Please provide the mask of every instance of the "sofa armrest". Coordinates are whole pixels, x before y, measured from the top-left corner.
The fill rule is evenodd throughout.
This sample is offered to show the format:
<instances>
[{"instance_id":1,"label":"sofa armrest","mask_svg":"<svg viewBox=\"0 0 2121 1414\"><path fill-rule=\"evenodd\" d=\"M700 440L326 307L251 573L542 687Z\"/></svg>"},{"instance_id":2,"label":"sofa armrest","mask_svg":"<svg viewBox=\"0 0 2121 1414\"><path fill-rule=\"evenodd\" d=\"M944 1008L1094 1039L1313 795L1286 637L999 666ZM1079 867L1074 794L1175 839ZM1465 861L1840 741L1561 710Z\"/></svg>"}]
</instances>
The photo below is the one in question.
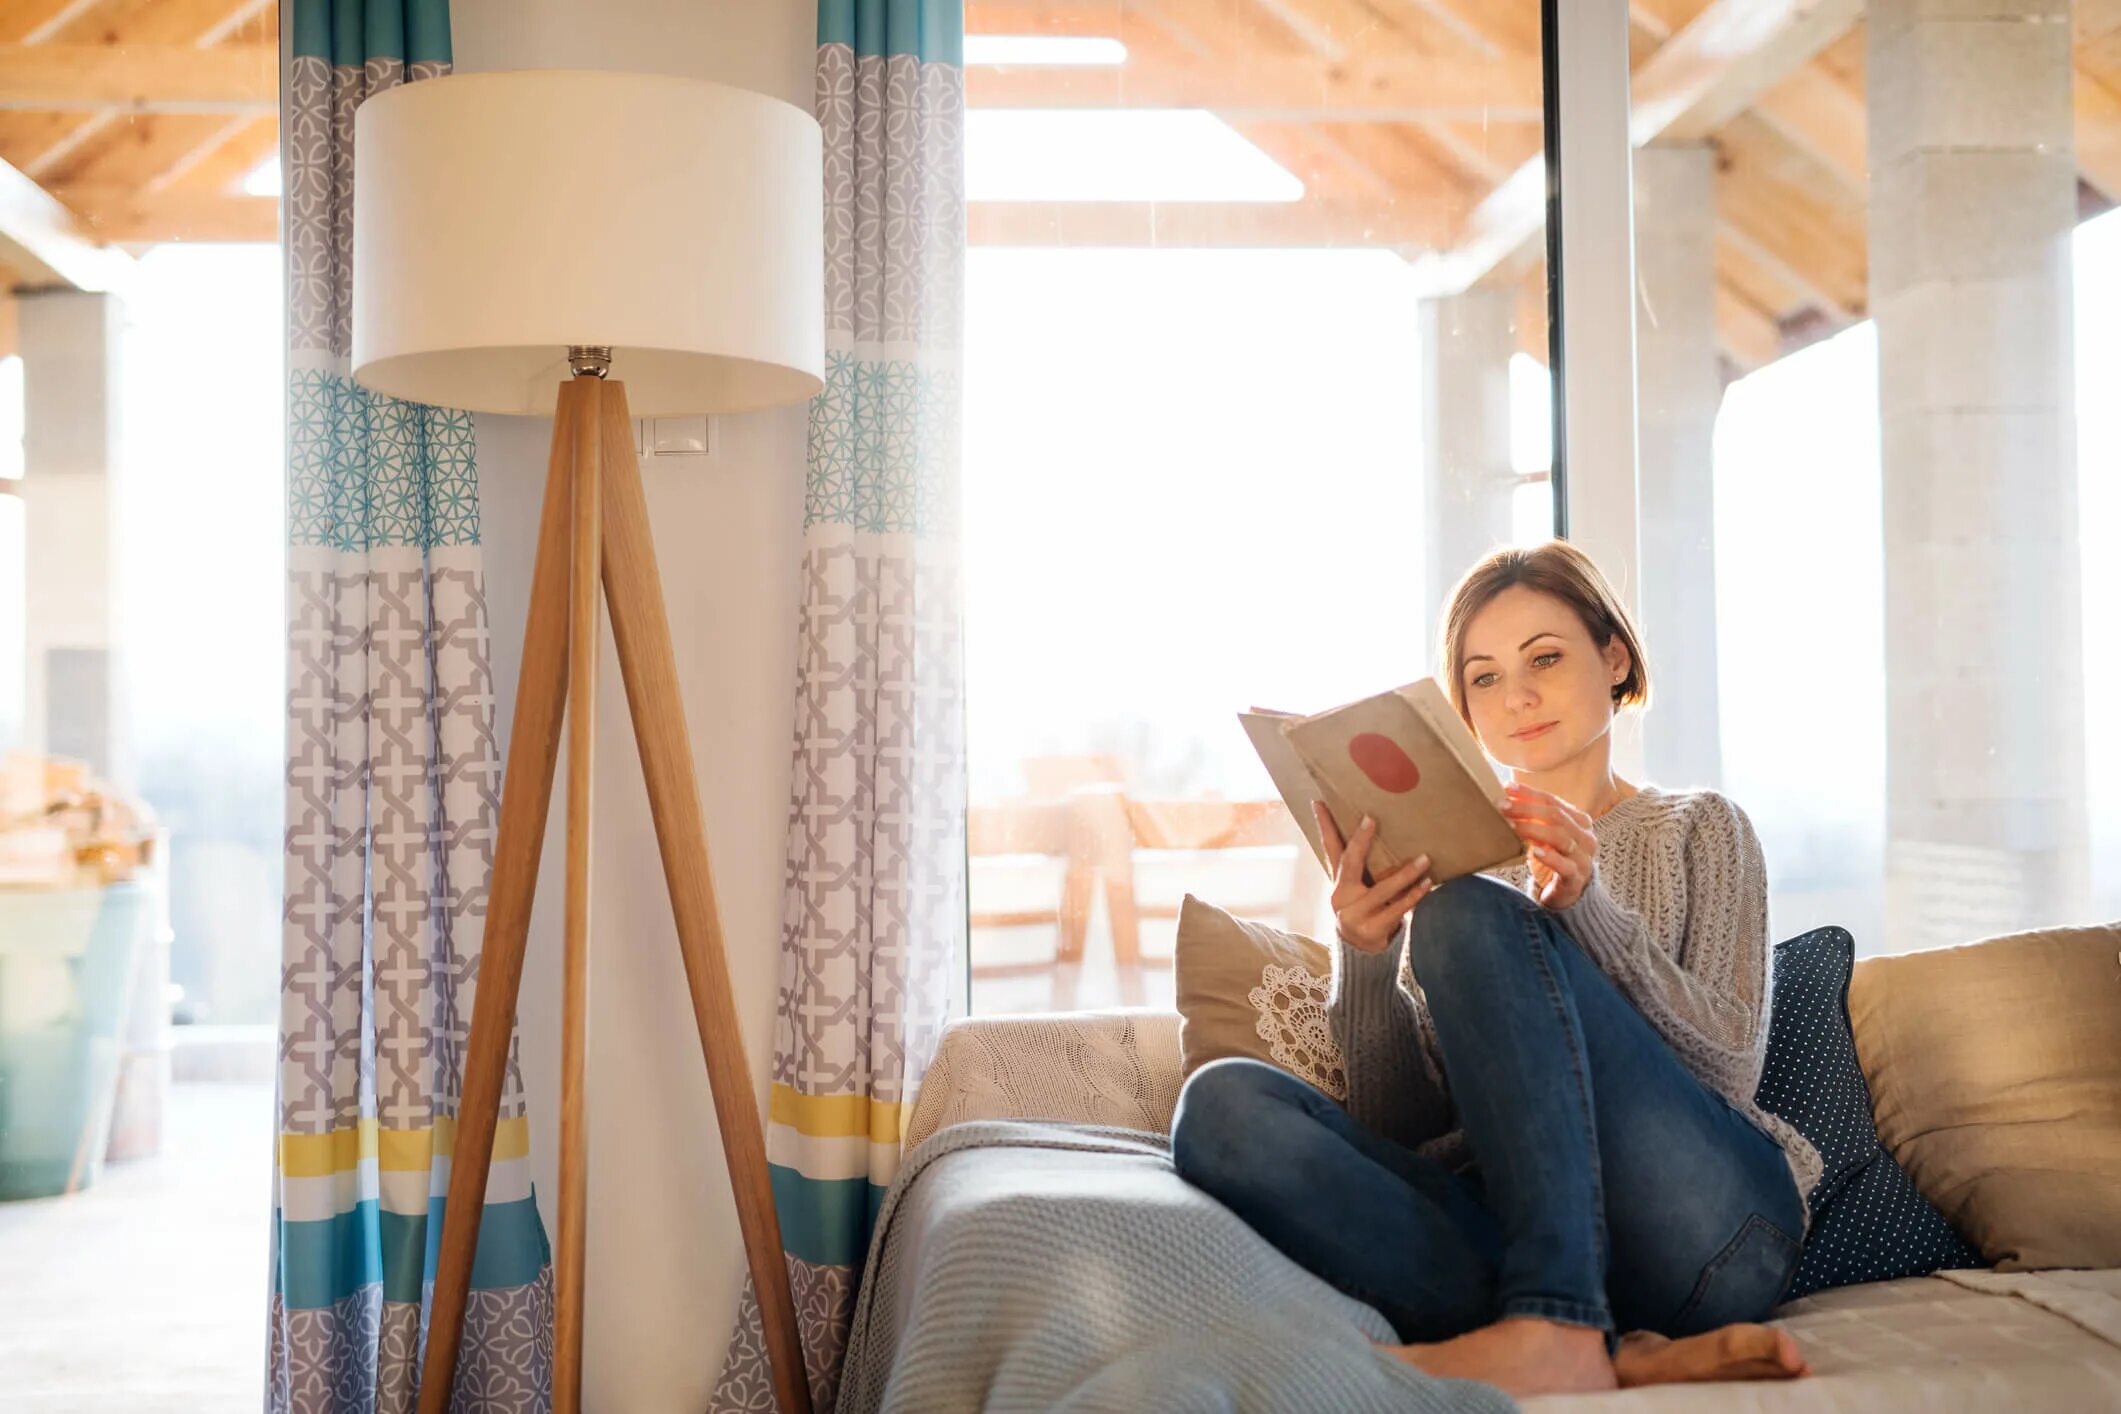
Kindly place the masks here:
<instances>
[{"instance_id":1,"label":"sofa armrest","mask_svg":"<svg viewBox=\"0 0 2121 1414\"><path fill-rule=\"evenodd\" d=\"M920 1085L903 1144L908 1152L940 1128L967 1120L1003 1118L1056 1120L1168 1132L1180 1085L1179 1013L1144 1009L1114 1010L959 1018L946 1027L934 1059Z\"/></svg>"}]
</instances>

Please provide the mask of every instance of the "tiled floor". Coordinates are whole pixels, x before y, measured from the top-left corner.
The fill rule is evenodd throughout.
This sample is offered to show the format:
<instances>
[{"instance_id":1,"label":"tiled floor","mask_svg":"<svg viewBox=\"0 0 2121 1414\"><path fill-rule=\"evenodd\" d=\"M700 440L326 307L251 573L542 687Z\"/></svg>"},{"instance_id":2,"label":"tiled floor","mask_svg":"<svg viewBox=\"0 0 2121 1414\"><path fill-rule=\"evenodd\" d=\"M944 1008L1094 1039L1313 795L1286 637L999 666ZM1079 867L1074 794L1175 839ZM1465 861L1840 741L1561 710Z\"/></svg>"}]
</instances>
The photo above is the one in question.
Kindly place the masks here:
<instances>
[{"instance_id":1,"label":"tiled floor","mask_svg":"<svg viewBox=\"0 0 2121 1414\"><path fill-rule=\"evenodd\" d=\"M256 1411L262 1406L273 1124L270 1087L246 1084L185 1084L174 1088L162 1156L106 1168L99 1183L74 1197L0 1204L0 1408L15 1414L145 1414L162 1411Z\"/></svg>"}]
</instances>

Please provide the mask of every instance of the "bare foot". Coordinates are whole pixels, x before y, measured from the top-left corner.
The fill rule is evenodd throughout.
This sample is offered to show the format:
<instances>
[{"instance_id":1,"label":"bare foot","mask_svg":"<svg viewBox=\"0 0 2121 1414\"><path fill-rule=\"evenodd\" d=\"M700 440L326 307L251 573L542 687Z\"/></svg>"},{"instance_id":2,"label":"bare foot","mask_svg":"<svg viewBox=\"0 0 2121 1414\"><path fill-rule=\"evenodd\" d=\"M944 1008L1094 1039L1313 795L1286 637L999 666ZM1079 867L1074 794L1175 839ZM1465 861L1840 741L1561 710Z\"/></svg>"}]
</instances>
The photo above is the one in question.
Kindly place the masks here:
<instances>
[{"instance_id":1,"label":"bare foot","mask_svg":"<svg viewBox=\"0 0 2121 1414\"><path fill-rule=\"evenodd\" d=\"M1480 1380L1495 1385L1514 1396L1611 1390L1619 1386L1614 1368L1607 1355L1602 1331L1532 1318L1506 1318L1491 1325L1440 1343L1383 1347L1393 1355L1436 1377Z\"/></svg>"},{"instance_id":2,"label":"bare foot","mask_svg":"<svg viewBox=\"0 0 2121 1414\"><path fill-rule=\"evenodd\" d=\"M1809 1374L1809 1368L1794 1337L1784 1329L1755 1324L1734 1324L1695 1336L1674 1340L1644 1330L1624 1335L1612 1360L1621 1387L1666 1383L1797 1378Z\"/></svg>"}]
</instances>

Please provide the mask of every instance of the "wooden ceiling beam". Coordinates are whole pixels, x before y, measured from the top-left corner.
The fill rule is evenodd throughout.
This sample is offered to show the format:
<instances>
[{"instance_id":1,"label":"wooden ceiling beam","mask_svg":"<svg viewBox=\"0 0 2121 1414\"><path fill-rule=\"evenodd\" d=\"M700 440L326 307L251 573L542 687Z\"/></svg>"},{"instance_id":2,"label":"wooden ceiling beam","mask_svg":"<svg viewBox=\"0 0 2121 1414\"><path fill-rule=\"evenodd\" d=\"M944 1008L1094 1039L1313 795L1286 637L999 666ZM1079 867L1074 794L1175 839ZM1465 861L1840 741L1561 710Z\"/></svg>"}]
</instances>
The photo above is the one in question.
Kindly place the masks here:
<instances>
[{"instance_id":1,"label":"wooden ceiling beam","mask_svg":"<svg viewBox=\"0 0 2121 1414\"><path fill-rule=\"evenodd\" d=\"M1855 201L1868 199L1867 118L1864 100L1820 65L1807 63L1762 95L1752 112L1767 122L1785 139L1802 150L1841 183Z\"/></svg>"},{"instance_id":2,"label":"wooden ceiling beam","mask_svg":"<svg viewBox=\"0 0 2121 1414\"><path fill-rule=\"evenodd\" d=\"M129 188L61 187L54 194L78 215L81 229L111 244L151 244L173 242L273 242L279 239L279 200L274 197L171 190L149 196Z\"/></svg>"},{"instance_id":3,"label":"wooden ceiling beam","mask_svg":"<svg viewBox=\"0 0 2121 1414\"><path fill-rule=\"evenodd\" d=\"M972 108L1201 108L1257 120L1298 117L1404 121L1427 117L1513 117L1536 121L1540 118L1540 74L1536 60L1471 61L1397 56L1336 61L1321 58L1248 60L1240 64L1209 61L1137 63L1108 67L971 67L966 74L966 104Z\"/></svg>"},{"instance_id":4,"label":"wooden ceiling beam","mask_svg":"<svg viewBox=\"0 0 2121 1414\"><path fill-rule=\"evenodd\" d=\"M2080 68L2075 77L2073 92L2075 154L2081 176L2110 201L2121 204L2121 93L2101 78Z\"/></svg>"},{"instance_id":5,"label":"wooden ceiling beam","mask_svg":"<svg viewBox=\"0 0 2121 1414\"><path fill-rule=\"evenodd\" d=\"M174 188L235 195L238 184L277 152L279 141L278 117L235 118L216 138L197 147L145 184L142 191L149 196Z\"/></svg>"},{"instance_id":6,"label":"wooden ceiling beam","mask_svg":"<svg viewBox=\"0 0 2121 1414\"><path fill-rule=\"evenodd\" d=\"M1784 341L1779 322L1720 279L1715 288L1715 314L1718 342L1725 354L1742 370L1751 371L1773 362L1782 355Z\"/></svg>"},{"instance_id":7,"label":"wooden ceiling beam","mask_svg":"<svg viewBox=\"0 0 2121 1414\"><path fill-rule=\"evenodd\" d=\"M0 44L33 43L57 34L102 0L8 0L7 4L0 7Z\"/></svg>"},{"instance_id":8,"label":"wooden ceiling beam","mask_svg":"<svg viewBox=\"0 0 2121 1414\"><path fill-rule=\"evenodd\" d=\"M1307 192L1321 189L1350 191L1369 201L1388 202L1398 199L1399 191L1389 176L1356 158L1334 141L1320 124L1256 123L1235 124L1240 134L1280 166L1303 182Z\"/></svg>"},{"instance_id":9,"label":"wooden ceiling beam","mask_svg":"<svg viewBox=\"0 0 2121 1414\"><path fill-rule=\"evenodd\" d=\"M1413 4L1482 53L1496 57L1515 54L1537 56L1541 46L1541 7L1536 0L1412 0Z\"/></svg>"},{"instance_id":10,"label":"wooden ceiling beam","mask_svg":"<svg viewBox=\"0 0 2121 1414\"><path fill-rule=\"evenodd\" d=\"M1249 2L1233 5L1224 0L1073 0L1061 5L1041 0L965 0L965 31L967 35L1102 37L1116 39L1134 51L1141 44L1203 57L1234 44L1251 51L1295 56L1310 52L1305 40L1268 12Z\"/></svg>"},{"instance_id":11,"label":"wooden ceiling beam","mask_svg":"<svg viewBox=\"0 0 2121 1414\"><path fill-rule=\"evenodd\" d=\"M1868 257L1865 207L1842 200L1829 179L1804 154L1782 142L1761 119L1748 115L1729 124L1716 142L1719 155L1713 216L1754 261L1769 268L1836 324L1862 318L1867 306Z\"/></svg>"},{"instance_id":12,"label":"wooden ceiling beam","mask_svg":"<svg viewBox=\"0 0 2121 1414\"><path fill-rule=\"evenodd\" d=\"M135 263L125 252L102 249L68 207L14 167L0 162L0 263L11 267L25 283L34 286L68 286L91 292L119 290L128 282Z\"/></svg>"},{"instance_id":13,"label":"wooden ceiling beam","mask_svg":"<svg viewBox=\"0 0 2121 1414\"><path fill-rule=\"evenodd\" d=\"M1631 131L1636 146L1656 141L1688 142L1706 139L1752 105L1760 96L1844 34L1862 16L1863 0L1716 0L1668 40L1631 77Z\"/></svg>"},{"instance_id":14,"label":"wooden ceiling beam","mask_svg":"<svg viewBox=\"0 0 2121 1414\"><path fill-rule=\"evenodd\" d=\"M103 45L46 43L0 45L0 108L17 110L224 113L268 113L277 108L278 54L276 45L226 44L204 48L176 45Z\"/></svg>"},{"instance_id":15,"label":"wooden ceiling beam","mask_svg":"<svg viewBox=\"0 0 2121 1414\"><path fill-rule=\"evenodd\" d=\"M1714 117L1718 126L1745 109L1780 78L1838 39L1861 14L1862 0L1712 0L1634 71L1630 139L1638 147L1661 139L1677 141ZM1545 214L1543 158L1534 158L1521 165L1476 208L1457 247L1414 261L1423 288L1442 295L1467 288L1542 232Z\"/></svg>"},{"instance_id":16,"label":"wooden ceiling beam","mask_svg":"<svg viewBox=\"0 0 2121 1414\"><path fill-rule=\"evenodd\" d=\"M1760 258L1757 243L1736 232L1726 223L1719 222L1714 241L1714 259L1717 278L1771 317L1777 319L1796 314L1806 307L1811 297L1801 284L1792 282L1778 261Z\"/></svg>"}]
</instances>

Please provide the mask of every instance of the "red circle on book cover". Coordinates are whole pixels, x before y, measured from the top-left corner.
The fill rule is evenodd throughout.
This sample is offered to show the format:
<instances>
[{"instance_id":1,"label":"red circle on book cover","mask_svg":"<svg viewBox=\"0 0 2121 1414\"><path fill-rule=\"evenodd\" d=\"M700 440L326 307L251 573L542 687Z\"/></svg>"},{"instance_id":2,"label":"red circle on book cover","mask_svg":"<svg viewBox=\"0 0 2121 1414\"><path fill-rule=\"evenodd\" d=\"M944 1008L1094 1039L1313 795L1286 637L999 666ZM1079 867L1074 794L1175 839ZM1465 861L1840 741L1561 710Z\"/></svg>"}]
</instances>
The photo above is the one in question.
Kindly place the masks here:
<instances>
[{"instance_id":1,"label":"red circle on book cover","mask_svg":"<svg viewBox=\"0 0 2121 1414\"><path fill-rule=\"evenodd\" d=\"M1359 733L1349 741L1348 752L1353 763L1379 788L1392 793L1402 793L1416 789L1420 780L1419 770L1402 748L1388 737L1375 733Z\"/></svg>"}]
</instances>

